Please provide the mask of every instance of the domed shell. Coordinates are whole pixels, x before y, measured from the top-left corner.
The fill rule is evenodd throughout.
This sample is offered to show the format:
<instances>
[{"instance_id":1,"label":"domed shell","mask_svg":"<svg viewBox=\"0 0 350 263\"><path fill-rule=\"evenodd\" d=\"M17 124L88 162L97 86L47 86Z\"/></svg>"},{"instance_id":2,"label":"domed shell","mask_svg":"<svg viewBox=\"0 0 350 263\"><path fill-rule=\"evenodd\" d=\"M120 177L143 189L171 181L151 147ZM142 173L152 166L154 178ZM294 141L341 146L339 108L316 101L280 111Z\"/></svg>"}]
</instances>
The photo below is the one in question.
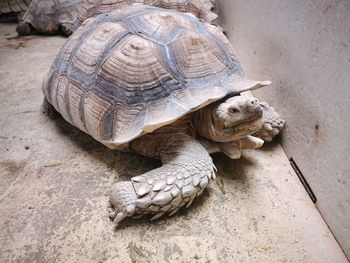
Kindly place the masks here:
<instances>
[{"instance_id":1,"label":"domed shell","mask_svg":"<svg viewBox=\"0 0 350 263\"><path fill-rule=\"evenodd\" d=\"M187 114L224 97L262 86L270 83L247 80L230 44L221 31L214 26L201 22L192 16L174 11L137 5L119 11L89 19L68 39L55 59L51 69L44 82L43 91L47 99L67 121L89 134L110 148L115 148L140 136L172 122Z\"/></svg>"},{"instance_id":2,"label":"domed shell","mask_svg":"<svg viewBox=\"0 0 350 263\"><path fill-rule=\"evenodd\" d=\"M214 7L215 0L86 0L82 7L79 9L78 14L73 26L73 31L77 29L81 24L82 22L91 17L106 13L124 8L133 4L143 4L148 6L152 6L167 9L173 9L182 12L186 12L191 13L198 18L208 22L212 21L218 16L210 10Z\"/></svg>"},{"instance_id":3,"label":"domed shell","mask_svg":"<svg viewBox=\"0 0 350 263\"><path fill-rule=\"evenodd\" d=\"M0 19L5 19L10 17L11 19L11 14L18 14L26 10L29 4L30 4L30 0L22 0L18 1L8 0L1 0L0 3Z\"/></svg>"},{"instance_id":4,"label":"domed shell","mask_svg":"<svg viewBox=\"0 0 350 263\"><path fill-rule=\"evenodd\" d=\"M39 32L48 34L52 34L57 32L59 28L62 24L69 24L70 29L71 28L76 17L77 16L78 8L83 4L84 0L32 0L27 10L22 19L22 21L30 24Z\"/></svg>"}]
</instances>

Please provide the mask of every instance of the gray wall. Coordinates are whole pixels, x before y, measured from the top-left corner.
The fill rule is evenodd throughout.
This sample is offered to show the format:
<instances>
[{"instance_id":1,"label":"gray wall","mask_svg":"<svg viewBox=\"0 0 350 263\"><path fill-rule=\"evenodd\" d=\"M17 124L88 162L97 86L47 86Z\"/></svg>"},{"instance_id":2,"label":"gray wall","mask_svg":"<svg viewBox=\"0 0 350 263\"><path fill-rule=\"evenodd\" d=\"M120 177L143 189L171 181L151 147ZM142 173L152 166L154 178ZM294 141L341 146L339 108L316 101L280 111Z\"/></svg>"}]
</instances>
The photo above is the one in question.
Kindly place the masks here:
<instances>
[{"instance_id":1,"label":"gray wall","mask_svg":"<svg viewBox=\"0 0 350 263\"><path fill-rule=\"evenodd\" d=\"M249 77L261 80L270 79L274 83L271 87L255 92L256 96L271 103L287 119L287 125L282 135L281 143L288 156L293 158L306 178L317 198L317 206L346 254L350 257L350 144L349 140L350 128L350 0L317 0L311 1L295 0L219 0L218 11L221 18L220 24L227 32Z\"/></svg>"}]
</instances>

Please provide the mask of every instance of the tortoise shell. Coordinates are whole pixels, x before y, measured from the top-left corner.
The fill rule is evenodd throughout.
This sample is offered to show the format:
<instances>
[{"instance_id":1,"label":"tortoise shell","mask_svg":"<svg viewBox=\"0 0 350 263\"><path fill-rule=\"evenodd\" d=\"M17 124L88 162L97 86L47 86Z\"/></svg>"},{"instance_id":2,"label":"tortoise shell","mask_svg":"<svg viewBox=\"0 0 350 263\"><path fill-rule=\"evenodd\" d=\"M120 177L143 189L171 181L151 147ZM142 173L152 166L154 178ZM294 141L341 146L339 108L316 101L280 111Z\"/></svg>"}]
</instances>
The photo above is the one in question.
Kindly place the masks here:
<instances>
[{"instance_id":1,"label":"tortoise shell","mask_svg":"<svg viewBox=\"0 0 350 263\"><path fill-rule=\"evenodd\" d=\"M71 27L76 18L79 7L83 4L84 0L32 0L27 10L22 19L22 21L30 24L39 32L47 34L52 34L57 32L61 25L66 24L70 24L69 28Z\"/></svg>"},{"instance_id":2,"label":"tortoise shell","mask_svg":"<svg viewBox=\"0 0 350 263\"><path fill-rule=\"evenodd\" d=\"M67 41L58 54L43 84L43 92L47 99L67 121L90 135L110 148L114 148L172 122L189 113L207 105L228 95L234 95L243 91L259 87L270 83L247 80L232 47L221 31L214 26L200 21L192 16L175 11L140 5L136 5L117 11L88 19Z\"/></svg>"},{"instance_id":3,"label":"tortoise shell","mask_svg":"<svg viewBox=\"0 0 350 263\"><path fill-rule=\"evenodd\" d=\"M1 0L0 3L0 20L4 20L13 18L17 18L17 15L26 10L27 10L28 6L29 5L31 1L29 0L16 0L18 1L10 0Z\"/></svg>"},{"instance_id":4,"label":"tortoise shell","mask_svg":"<svg viewBox=\"0 0 350 263\"><path fill-rule=\"evenodd\" d=\"M73 26L73 31L77 29L81 24L84 21L88 18L101 14L121 9L130 5L136 3L168 9L173 9L178 11L191 13L200 19L210 22L218 16L209 10L214 8L215 0L86 0L82 7L79 9L78 14Z\"/></svg>"}]
</instances>

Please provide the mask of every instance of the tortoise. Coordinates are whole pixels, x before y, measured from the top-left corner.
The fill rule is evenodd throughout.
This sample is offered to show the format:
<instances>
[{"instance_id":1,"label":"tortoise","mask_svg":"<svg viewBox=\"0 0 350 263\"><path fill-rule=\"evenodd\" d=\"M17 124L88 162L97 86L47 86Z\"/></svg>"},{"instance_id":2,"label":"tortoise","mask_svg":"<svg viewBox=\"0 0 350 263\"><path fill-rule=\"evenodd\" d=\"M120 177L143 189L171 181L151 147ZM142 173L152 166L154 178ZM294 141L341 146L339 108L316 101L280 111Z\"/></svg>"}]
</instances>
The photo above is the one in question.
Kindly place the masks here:
<instances>
[{"instance_id":1,"label":"tortoise","mask_svg":"<svg viewBox=\"0 0 350 263\"><path fill-rule=\"evenodd\" d=\"M5 22L3 21L8 21L19 20L21 15L25 12L28 7L29 3L30 5L31 0L20 0L16 1L12 0L1 0L0 3L0 21Z\"/></svg>"},{"instance_id":2,"label":"tortoise","mask_svg":"<svg viewBox=\"0 0 350 263\"><path fill-rule=\"evenodd\" d=\"M111 149L132 152L153 158L159 158L164 166L132 178L130 181L118 182L112 187L110 198L110 216L116 224L127 217L136 217L151 213L154 220L167 213L171 215L184 205L189 206L196 196L200 195L215 176L215 167L209 154L220 150L232 158L238 158L242 148L256 148L262 146L263 140L250 135L264 128L264 117L266 113L270 116L267 132L274 130L273 136L282 129L284 122L266 103L263 108L255 97L238 96L241 92L268 85L270 81L255 81L247 79L231 45L221 31L214 26L200 21L193 16L175 11L140 5L136 5L86 20L72 35L63 46L54 61L43 83L44 102L43 107L45 112L50 113L56 111L62 115L64 119Z\"/></svg>"},{"instance_id":3,"label":"tortoise","mask_svg":"<svg viewBox=\"0 0 350 263\"><path fill-rule=\"evenodd\" d=\"M88 18L101 14L121 9L132 4L136 3L168 9L173 9L178 11L191 13L200 19L209 22L213 21L217 16L215 13L211 12L215 4L215 0L86 0L85 2L79 10L73 26L73 31L77 29L81 24L84 21Z\"/></svg>"},{"instance_id":4,"label":"tortoise","mask_svg":"<svg viewBox=\"0 0 350 263\"><path fill-rule=\"evenodd\" d=\"M16 29L19 35L29 35L35 32L46 34L54 34L60 31L62 31L64 35L68 36L71 32L71 28L76 17L78 8L83 4L84 0L33 0L29 6L26 12L21 20Z\"/></svg>"}]
</instances>

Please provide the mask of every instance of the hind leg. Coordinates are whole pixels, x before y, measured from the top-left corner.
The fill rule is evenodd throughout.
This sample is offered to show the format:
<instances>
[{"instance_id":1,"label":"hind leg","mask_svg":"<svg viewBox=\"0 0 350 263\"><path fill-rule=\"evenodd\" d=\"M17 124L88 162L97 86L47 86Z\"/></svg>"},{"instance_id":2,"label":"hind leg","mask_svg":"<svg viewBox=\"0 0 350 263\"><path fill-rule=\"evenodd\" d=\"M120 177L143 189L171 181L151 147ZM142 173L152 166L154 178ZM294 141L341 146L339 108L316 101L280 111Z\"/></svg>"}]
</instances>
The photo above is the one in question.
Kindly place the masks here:
<instances>
[{"instance_id":1,"label":"hind leg","mask_svg":"<svg viewBox=\"0 0 350 263\"><path fill-rule=\"evenodd\" d=\"M28 23L24 22L20 22L17 26L16 29L17 33L22 36L26 36L32 34L33 32L32 26Z\"/></svg>"},{"instance_id":2,"label":"hind leg","mask_svg":"<svg viewBox=\"0 0 350 263\"><path fill-rule=\"evenodd\" d=\"M47 115L52 118L58 118L60 115L56 110L50 103L47 99L48 98L44 97L42 105L42 113L46 114Z\"/></svg>"}]
</instances>

